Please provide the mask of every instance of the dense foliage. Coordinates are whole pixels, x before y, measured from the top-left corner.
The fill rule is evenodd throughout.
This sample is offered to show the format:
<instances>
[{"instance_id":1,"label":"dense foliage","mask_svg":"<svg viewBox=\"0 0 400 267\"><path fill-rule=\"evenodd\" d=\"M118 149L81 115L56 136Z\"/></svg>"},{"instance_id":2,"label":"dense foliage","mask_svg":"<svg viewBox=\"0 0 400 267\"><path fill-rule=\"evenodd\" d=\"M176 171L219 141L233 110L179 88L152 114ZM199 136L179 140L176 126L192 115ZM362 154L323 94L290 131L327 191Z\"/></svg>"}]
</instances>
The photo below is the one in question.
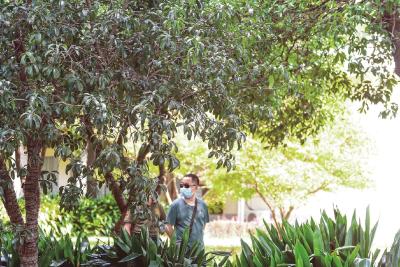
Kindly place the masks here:
<instances>
[{"instance_id":1,"label":"dense foliage","mask_svg":"<svg viewBox=\"0 0 400 267\"><path fill-rule=\"evenodd\" d=\"M212 266L223 266L227 261L230 254L226 252L215 251L207 252L202 248L196 245L192 247L188 247L189 235L188 229L184 234L181 243L177 244L175 236L169 241L154 240L149 237L149 232L143 228L140 234L129 236L126 231L122 231L121 235L114 238L114 247L100 246L97 248L98 254L94 255L94 259L86 263L90 266L104 266L107 264L114 266L124 266L123 263L130 263L134 266L157 266L161 267L178 266ZM223 257L218 263L217 256Z\"/></svg>"},{"instance_id":2,"label":"dense foliage","mask_svg":"<svg viewBox=\"0 0 400 267\"><path fill-rule=\"evenodd\" d=\"M89 260L89 256L94 251L85 235L79 234L77 237L73 238L68 234L60 236L55 236L53 232L45 233L47 232L39 231L38 245L39 253L38 265L42 267L56 266L69 267L81 266L81 264ZM15 235L10 232L5 232L0 238L0 254L1 258L0 262L0 266L15 267L19 267L21 263L20 258L15 246Z\"/></svg>"},{"instance_id":3,"label":"dense foliage","mask_svg":"<svg viewBox=\"0 0 400 267\"><path fill-rule=\"evenodd\" d=\"M39 242L39 266L47 267L50 266L57 267L102 266L143 266L201 266L202 263L212 263L216 266L223 266L228 259L229 253L216 251L206 252L202 249L198 247L188 248L188 231L184 237L182 244L176 246L176 239L172 239L171 242L164 242L160 240L156 242L150 238L146 229L143 229L140 235L134 235L130 236L124 231L118 236L114 236L112 241L113 245L108 244L98 243L92 247L86 235L81 233L76 237L72 237L68 234L60 236L56 236L53 231L48 232L40 231ZM20 266L20 259L14 245L15 241L15 236L10 232L5 232L0 238L0 266L15 267Z\"/></svg>"},{"instance_id":4,"label":"dense foliage","mask_svg":"<svg viewBox=\"0 0 400 267\"><path fill-rule=\"evenodd\" d=\"M39 238L39 266L62 266L66 267L83 266L127 266L133 263L137 266L198 266L202 262L207 262L216 266L238 266L242 267L251 266L257 267L282 266L310 266L333 267L356 266L392 267L400 265L400 232L395 236L392 246L383 252L374 249L373 239L378 226L371 224L368 209L363 224L357 219L355 212L350 220L339 211L334 209L334 218L330 217L323 211L319 222L311 219L301 224L297 223L291 224L285 222L279 228L266 224L264 229L257 229L256 233L251 236L251 246L242 240L241 253L228 259L229 253L215 251L207 253L195 246L191 250L187 246L188 231L185 235L181 245L175 245L175 238L169 242L155 241L150 238L147 231L143 229L140 235L129 236L124 230L119 236L114 236L112 244L99 244L91 246L86 236L80 233L76 239L67 234L63 236L57 236L51 231L47 233L41 230ZM1 266L19 267L19 256L13 244L15 237L12 233L7 231L0 236L0 244Z\"/></svg>"},{"instance_id":5,"label":"dense foliage","mask_svg":"<svg viewBox=\"0 0 400 267\"><path fill-rule=\"evenodd\" d=\"M39 200L39 180L47 178L41 172L43 150L54 147L56 157L70 160L70 183L61 189L63 208L72 208L83 192L83 179L87 179L90 194L96 186L96 181L109 185L124 219L130 213L134 220L148 216L147 198L154 193L158 183L147 175L146 158L162 169L168 167L171 171L180 165L173 153L177 148L173 138L180 127L188 139L198 135L207 143L212 155L221 165L231 170L233 157L230 151L236 146L240 148L245 138L244 130L259 133L269 145L277 145L290 136L303 140L318 131L333 115L327 103L347 98L363 100L365 109L369 103L383 103L387 110L383 115L397 111L397 106L391 103L391 93L396 80L391 70L384 65L393 57L398 60L398 6L396 1L338 1L334 0L292 1L183 1L178 0L118 1L84 0L0 1L0 159L1 193L8 214L25 241L18 245L23 266L36 266ZM22 179L27 216L18 209L12 178ZM140 144L141 149L132 154L125 151L127 142ZM29 155L26 167L18 159L24 151ZM83 151L87 152L86 162L82 161Z\"/></svg>"},{"instance_id":6,"label":"dense foliage","mask_svg":"<svg viewBox=\"0 0 400 267\"><path fill-rule=\"evenodd\" d=\"M380 250L373 250L373 241L378 224L372 226L370 221L369 208L367 211L364 224L357 220L355 212L349 224L346 216L342 215L339 210L335 210L333 219L323 212L319 223L312 219L304 223L292 225L286 222L283 223L282 227L276 228L273 226L265 225L265 230L258 229L256 235L251 236L252 244L251 248L247 243L242 241L242 251L240 255L236 256L235 260L226 266L255 267L284 266L316 266L320 267L367 266L398 266L400 263L400 255L396 254L399 249L399 234L396 235L390 254L385 252L380 256Z\"/></svg>"},{"instance_id":7,"label":"dense foliage","mask_svg":"<svg viewBox=\"0 0 400 267\"><path fill-rule=\"evenodd\" d=\"M60 210L60 197L54 197L44 196L41 200L41 206L39 216L39 226L45 231L53 230L53 234L60 236L67 234L75 236L82 232L89 236L110 236L120 216L116 203L111 195L105 195L107 196L95 199L87 198L81 199L75 209L70 211ZM0 221L6 222L9 221L6 215L5 211L0 211ZM23 212L24 200L20 198L19 204Z\"/></svg>"}]
</instances>

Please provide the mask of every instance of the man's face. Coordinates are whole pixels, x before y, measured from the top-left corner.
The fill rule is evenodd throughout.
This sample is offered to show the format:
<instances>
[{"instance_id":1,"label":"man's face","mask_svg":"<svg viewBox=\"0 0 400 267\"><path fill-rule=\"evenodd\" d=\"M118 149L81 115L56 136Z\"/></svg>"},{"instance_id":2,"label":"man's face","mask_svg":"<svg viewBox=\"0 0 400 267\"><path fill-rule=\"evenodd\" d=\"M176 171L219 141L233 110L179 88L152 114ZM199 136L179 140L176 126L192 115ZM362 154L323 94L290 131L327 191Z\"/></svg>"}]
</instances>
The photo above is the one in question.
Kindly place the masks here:
<instances>
[{"instance_id":1,"label":"man's face","mask_svg":"<svg viewBox=\"0 0 400 267\"><path fill-rule=\"evenodd\" d=\"M190 178L192 177L185 177L181 180L180 184L181 188L183 186L187 188L188 184L193 194L194 196L197 190L197 184L193 183L192 179Z\"/></svg>"}]
</instances>

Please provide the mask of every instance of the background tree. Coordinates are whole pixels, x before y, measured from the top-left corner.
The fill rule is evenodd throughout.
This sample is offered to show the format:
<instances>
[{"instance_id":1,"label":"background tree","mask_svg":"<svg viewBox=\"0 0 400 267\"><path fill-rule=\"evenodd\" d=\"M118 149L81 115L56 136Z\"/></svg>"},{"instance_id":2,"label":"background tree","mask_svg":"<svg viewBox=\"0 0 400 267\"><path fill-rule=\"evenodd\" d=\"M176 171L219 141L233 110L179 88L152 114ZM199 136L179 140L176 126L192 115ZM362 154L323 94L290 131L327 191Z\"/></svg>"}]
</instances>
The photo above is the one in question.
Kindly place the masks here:
<instances>
[{"instance_id":1,"label":"background tree","mask_svg":"<svg viewBox=\"0 0 400 267\"><path fill-rule=\"evenodd\" d=\"M219 196L221 200L243 198L247 200L257 196L262 200L269 211L275 225L289 218L293 210L305 202L312 196L319 192L335 191L341 188L351 188L362 189L369 185L368 157L373 148L361 131L348 116L342 115L317 136L310 138L303 144L293 140L282 146L265 151L265 143L258 138L248 138L242 150L235 153L236 161L235 167L230 173L222 169L216 169L212 161L207 158L207 148L199 142L187 143L183 140L179 145L181 149L177 156L181 161L181 168L175 172L183 174L191 172L199 173L209 187L207 194L211 193L215 196Z\"/></svg>"}]
</instances>

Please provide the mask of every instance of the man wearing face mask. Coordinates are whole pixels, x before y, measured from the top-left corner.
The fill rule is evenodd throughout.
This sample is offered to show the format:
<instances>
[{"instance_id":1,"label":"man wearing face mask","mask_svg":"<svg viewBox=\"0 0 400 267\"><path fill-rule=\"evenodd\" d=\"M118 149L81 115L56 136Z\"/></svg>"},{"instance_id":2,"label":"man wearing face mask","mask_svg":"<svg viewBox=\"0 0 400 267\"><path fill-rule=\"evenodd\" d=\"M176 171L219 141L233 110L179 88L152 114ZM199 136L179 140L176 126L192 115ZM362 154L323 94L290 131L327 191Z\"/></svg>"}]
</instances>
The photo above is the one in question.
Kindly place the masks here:
<instances>
[{"instance_id":1,"label":"man wearing face mask","mask_svg":"<svg viewBox=\"0 0 400 267\"><path fill-rule=\"evenodd\" d=\"M197 241L203 249L204 247L203 234L204 232L205 224L209 222L208 208L204 201L196 197L196 192L199 186L199 179L197 175L193 174L188 174L181 180L180 187L180 191L181 197L177 199L171 204L167 217L167 221L166 232L171 238L175 230L178 244L180 243L185 229L189 229L189 247L192 247Z\"/></svg>"}]
</instances>

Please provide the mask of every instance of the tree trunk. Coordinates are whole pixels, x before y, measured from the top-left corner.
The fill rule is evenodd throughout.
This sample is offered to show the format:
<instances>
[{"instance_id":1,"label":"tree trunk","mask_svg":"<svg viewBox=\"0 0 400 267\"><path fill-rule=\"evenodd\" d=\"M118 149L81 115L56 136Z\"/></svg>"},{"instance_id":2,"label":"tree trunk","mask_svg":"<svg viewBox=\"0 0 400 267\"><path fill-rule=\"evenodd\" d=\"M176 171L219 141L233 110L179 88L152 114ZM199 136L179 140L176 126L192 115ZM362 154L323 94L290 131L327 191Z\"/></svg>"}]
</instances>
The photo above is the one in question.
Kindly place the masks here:
<instances>
[{"instance_id":1,"label":"tree trunk","mask_svg":"<svg viewBox=\"0 0 400 267\"><path fill-rule=\"evenodd\" d=\"M176 180L173 174L172 173L168 173L166 176L167 190L172 201L178 198L178 193L177 189Z\"/></svg>"},{"instance_id":2,"label":"tree trunk","mask_svg":"<svg viewBox=\"0 0 400 267\"><path fill-rule=\"evenodd\" d=\"M24 243L21 245L20 252L21 267L34 267L38 266L38 216L40 204L40 196L39 179L41 174L42 156L42 143L40 140L28 138L27 146L28 152L28 172L24 186L24 190L26 214L26 220L25 229L28 233L24 239Z\"/></svg>"},{"instance_id":3,"label":"tree trunk","mask_svg":"<svg viewBox=\"0 0 400 267\"><path fill-rule=\"evenodd\" d=\"M121 212L121 216L117 223L115 224L114 229L115 233L119 234L123 226L124 228L125 226L125 222L129 221L130 219L130 215L128 206L121 190L117 183L114 179L112 173L107 173L105 176L107 184L110 189L113 196L116 201L118 208ZM127 227L130 229L130 226Z\"/></svg>"},{"instance_id":4,"label":"tree trunk","mask_svg":"<svg viewBox=\"0 0 400 267\"><path fill-rule=\"evenodd\" d=\"M13 182L8 172L3 158L0 155L0 181L3 181L0 185L3 189L4 194L3 201L4 206L12 224L17 225L23 225L24 221L18 204L16 194L14 190Z\"/></svg>"},{"instance_id":5,"label":"tree trunk","mask_svg":"<svg viewBox=\"0 0 400 267\"><path fill-rule=\"evenodd\" d=\"M116 201L118 207L121 212L121 213L125 211L126 207L126 202L122 192L116 181L115 181L113 176L112 173L107 173L105 176L106 181L110 189L113 196Z\"/></svg>"},{"instance_id":6,"label":"tree trunk","mask_svg":"<svg viewBox=\"0 0 400 267\"><path fill-rule=\"evenodd\" d=\"M117 203L121 212L121 216L114 229L116 233L119 233L122 228L122 227L129 232L131 232L131 227L132 227L130 210L131 196L132 192L128 192L131 193L126 202L124 198L120 189L119 191L121 192L116 192L116 194L115 195L112 189L113 194L117 201ZM140 152L137 158L137 162L140 164L143 164L145 159L147 155L150 151L150 139L152 138L149 138L149 143L146 144L146 146L143 151ZM123 199L125 203L125 207L119 205L119 202L123 203L117 199L116 196L121 196L121 200ZM122 138L123 134L121 134L118 142L121 146ZM113 184L116 184L115 180ZM112 186L115 188L116 190L116 186ZM151 137L151 133L149 136Z\"/></svg>"},{"instance_id":7,"label":"tree trunk","mask_svg":"<svg viewBox=\"0 0 400 267\"><path fill-rule=\"evenodd\" d=\"M99 151L98 152L99 148L96 149L95 145L94 144L96 140L95 134L94 133L93 126L88 116L86 114L81 120L81 121L85 126L87 146L86 147L86 151L87 155L86 160L86 167L91 170L93 169L93 166ZM96 198L98 194L98 184L96 180L95 180L93 176L89 175L88 177L87 175L86 187L87 185L86 197L92 198Z\"/></svg>"},{"instance_id":8,"label":"tree trunk","mask_svg":"<svg viewBox=\"0 0 400 267\"><path fill-rule=\"evenodd\" d=\"M156 191L158 195L161 195L162 191L162 186L165 186L166 184L166 174L167 172L164 164L161 164L159 167L158 184Z\"/></svg>"},{"instance_id":9,"label":"tree trunk","mask_svg":"<svg viewBox=\"0 0 400 267\"><path fill-rule=\"evenodd\" d=\"M156 191L159 196L165 198L168 204L171 204L172 202L171 195L170 197L169 190L167 184L167 177L170 173L166 171L165 164L163 164L159 166L158 186ZM164 187L164 190L162 190L162 187Z\"/></svg>"},{"instance_id":10,"label":"tree trunk","mask_svg":"<svg viewBox=\"0 0 400 267\"><path fill-rule=\"evenodd\" d=\"M395 72L400 78L400 16L398 11L396 10L397 6L396 5L393 12L389 13L388 10L384 15L383 20L387 23L385 29L391 36L391 40L393 45L393 58L395 65Z\"/></svg>"},{"instance_id":11,"label":"tree trunk","mask_svg":"<svg viewBox=\"0 0 400 267\"><path fill-rule=\"evenodd\" d=\"M98 192L98 184L96 180L95 180L93 176L89 175L88 177L87 175L87 186L86 197L93 198L97 198ZM88 169L92 169L94 162L96 158L96 151L92 142L88 137L86 149L87 154L86 165Z\"/></svg>"}]
</instances>

